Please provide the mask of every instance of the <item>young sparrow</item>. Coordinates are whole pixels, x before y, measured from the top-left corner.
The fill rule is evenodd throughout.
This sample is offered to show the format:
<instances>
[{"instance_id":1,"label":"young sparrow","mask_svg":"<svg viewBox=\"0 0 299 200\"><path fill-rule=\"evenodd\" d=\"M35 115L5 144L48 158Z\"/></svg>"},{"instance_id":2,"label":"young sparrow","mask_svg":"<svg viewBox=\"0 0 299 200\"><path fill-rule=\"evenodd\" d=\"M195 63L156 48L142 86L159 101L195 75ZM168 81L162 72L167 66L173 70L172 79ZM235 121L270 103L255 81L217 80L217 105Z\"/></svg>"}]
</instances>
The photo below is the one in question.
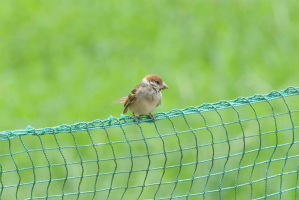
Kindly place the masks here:
<instances>
[{"instance_id":1,"label":"young sparrow","mask_svg":"<svg viewBox=\"0 0 299 200\"><path fill-rule=\"evenodd\" d=\"M161 77L157 75L148 75L143 78L141 83L135 87L127 97L123 97L116 101L114 102L117 103L124 103L124 109L123 114L125 114L129 108L133 113L134 118L138 121L140 115L145 115L150 114L154 121L156 118L152 113L155 108L161 104L162 96L161 90L166 89L168 89L168 87L163 81Z\"/></svg>"}]
</instances>

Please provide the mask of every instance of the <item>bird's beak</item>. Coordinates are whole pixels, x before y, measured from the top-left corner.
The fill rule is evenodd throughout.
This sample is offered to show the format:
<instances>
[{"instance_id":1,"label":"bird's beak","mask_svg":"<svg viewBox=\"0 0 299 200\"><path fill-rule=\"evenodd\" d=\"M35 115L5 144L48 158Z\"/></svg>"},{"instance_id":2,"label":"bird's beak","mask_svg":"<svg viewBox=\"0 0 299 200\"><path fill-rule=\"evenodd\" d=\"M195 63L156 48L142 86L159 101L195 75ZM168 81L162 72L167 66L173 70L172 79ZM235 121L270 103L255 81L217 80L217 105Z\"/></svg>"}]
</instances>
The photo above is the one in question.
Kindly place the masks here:
<instances>
[{"instance_id":1,"label":"bird's beak","mask_svg":"<svg viewBox=\"0 0 299 200\"><path fill-rule=\"evenodd\" d=\"M169 88L164 82L161 88L162 89L168 89Z\"/></svg>"}]
</instances>

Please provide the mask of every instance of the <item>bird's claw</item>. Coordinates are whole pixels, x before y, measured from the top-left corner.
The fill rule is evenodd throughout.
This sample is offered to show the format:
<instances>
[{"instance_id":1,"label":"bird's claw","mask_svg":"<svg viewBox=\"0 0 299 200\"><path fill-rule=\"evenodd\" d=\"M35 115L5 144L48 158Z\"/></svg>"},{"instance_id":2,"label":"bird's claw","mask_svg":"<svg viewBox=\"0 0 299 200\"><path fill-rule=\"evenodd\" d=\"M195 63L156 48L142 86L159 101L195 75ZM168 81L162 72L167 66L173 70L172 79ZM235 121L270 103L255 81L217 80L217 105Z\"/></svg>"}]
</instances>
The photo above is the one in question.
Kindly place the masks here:
<instances>
[{"instance_id":1,"label":"bird's claw","mask_svg":"<svg viewBox=\"0 0 299 200\"><path fill-rule=\"evenodd\" d=\"M133 113L133 116L138 123L139 121L139 117L137 116Z\"/></svg>"},{"instance_id":2,"label":"bird's claw","mask_svg":"<svg viewBox=\"0 0 299 200\"><path fill-rule=\"evenodd\" d=\"M137 117L133 112L133 116L138 123L140 119L138 115ZM156 116L151 113L149 113L153 120L154 122L156 120Z\"/></svg>"},{"instance_id":3,"label":"bird's claw","mask_svg":"<svg viewBox=\"0 0 299 200\"><path fill-rule=\"evenodd\" d=\"M154 122L156 120L156 116L151 113L149 113L153 120Z\"/></svg>"}]
</instances>

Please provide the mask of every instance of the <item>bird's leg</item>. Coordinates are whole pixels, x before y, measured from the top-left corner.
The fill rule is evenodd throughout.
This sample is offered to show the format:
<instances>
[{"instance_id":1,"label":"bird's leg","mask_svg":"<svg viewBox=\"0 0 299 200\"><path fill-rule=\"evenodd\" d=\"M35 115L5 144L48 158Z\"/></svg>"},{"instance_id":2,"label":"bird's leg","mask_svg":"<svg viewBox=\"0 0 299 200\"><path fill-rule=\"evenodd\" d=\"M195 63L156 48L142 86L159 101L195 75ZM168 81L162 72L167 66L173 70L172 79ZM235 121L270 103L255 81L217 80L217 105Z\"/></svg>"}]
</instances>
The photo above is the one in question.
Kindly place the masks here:
<instances>
[{"instance_id":1,"label":"bird's leg","mask_svg":"<svg viewBox=\"0 0 299 200\"><path fill-rule=\"evenodd\" d=\"M134 117L136 121L139 121L139 117L134 114L136 113L133 113L133 117Z\"/></svg>"},{"instance_id":2,"label":"bird's leg","mask_svg":"<svg viewBox=\"0 0 299 200\"><path fill-rule=\"evenodd\" d=\"M149 113L153 120L154 122L156 120L156 116L151 113Z\"/></svg>"}]
</instances>

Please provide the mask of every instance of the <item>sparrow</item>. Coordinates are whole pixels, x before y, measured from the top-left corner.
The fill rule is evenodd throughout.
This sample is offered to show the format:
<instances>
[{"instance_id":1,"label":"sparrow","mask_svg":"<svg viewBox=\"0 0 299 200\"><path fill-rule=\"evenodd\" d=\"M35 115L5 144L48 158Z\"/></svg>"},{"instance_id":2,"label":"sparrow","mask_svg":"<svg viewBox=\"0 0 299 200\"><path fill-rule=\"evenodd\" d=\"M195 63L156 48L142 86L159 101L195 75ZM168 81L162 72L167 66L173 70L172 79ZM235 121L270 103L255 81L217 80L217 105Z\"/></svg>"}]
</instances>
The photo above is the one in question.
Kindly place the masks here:
<instances>
[{"instance_id":1,"label":"sparrow","mask_svg":"<svg viewBox=\"0 0 299 200\"><path fill-rule=\"evenodd\" d=\"M123 97L115 101L114 103L124 103L124 109L123 114L127 113L128 109L133 112L133 116L138 122L139 120L139 116L141 115L145 115L150 114L154 121L156 118L152 113L155 108L161 104L162 97L162 93L161 90L168 89L169 87L163 82L162 78L158 75L146 75L142 80L140 84L135 87L127 97Z\"/></svg>"}]
</instances>

